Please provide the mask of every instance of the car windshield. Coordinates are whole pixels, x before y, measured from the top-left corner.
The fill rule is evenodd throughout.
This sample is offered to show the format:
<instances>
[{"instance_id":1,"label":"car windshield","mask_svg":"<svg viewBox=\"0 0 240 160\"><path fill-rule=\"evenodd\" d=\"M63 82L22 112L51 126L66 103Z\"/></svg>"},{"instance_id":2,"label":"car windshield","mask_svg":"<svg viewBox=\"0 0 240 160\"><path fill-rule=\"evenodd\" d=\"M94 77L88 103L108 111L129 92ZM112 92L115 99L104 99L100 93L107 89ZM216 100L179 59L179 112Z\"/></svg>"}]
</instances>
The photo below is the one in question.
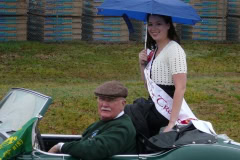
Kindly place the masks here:
<instances>
[{"instance_id":1,"label":"car windshield","mask_svg":"<svg viewBox=\"0 0 240 160\"><path fill-rule=\"evenodd\" d=\"M34 94L34 92L28 92L25 90L11 90L8 95L4 98L0 105L0 130L7 132L11 131L15 131L21 128L27 121L33 117L38 116L41 111L46 103L48 99L37 94Z\"/></svg>"}]
</instances>

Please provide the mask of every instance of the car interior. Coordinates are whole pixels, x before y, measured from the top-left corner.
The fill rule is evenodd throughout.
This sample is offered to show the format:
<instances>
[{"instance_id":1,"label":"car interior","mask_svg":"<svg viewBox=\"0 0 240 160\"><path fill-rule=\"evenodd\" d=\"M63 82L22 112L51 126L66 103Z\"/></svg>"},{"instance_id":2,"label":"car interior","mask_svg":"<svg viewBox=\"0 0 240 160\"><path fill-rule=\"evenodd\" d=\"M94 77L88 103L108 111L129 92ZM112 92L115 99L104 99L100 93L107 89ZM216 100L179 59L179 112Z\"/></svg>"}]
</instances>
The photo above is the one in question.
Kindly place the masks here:
<instances>
[{"instance_id":1,"label":"car interior","mask_svg":"<svg viewBox=\"0 0 240 160\"><path fill-rule=\"evenodd\" d=\"M40 145L40 149L43 151L47 151L46 152L52 147L56 144L60 142L66 143L65 142L77 141L81 139L81 135L68 135L52 134L41 134L41 136L38 135L38 140Z\"/></svg>"}]
</instances>

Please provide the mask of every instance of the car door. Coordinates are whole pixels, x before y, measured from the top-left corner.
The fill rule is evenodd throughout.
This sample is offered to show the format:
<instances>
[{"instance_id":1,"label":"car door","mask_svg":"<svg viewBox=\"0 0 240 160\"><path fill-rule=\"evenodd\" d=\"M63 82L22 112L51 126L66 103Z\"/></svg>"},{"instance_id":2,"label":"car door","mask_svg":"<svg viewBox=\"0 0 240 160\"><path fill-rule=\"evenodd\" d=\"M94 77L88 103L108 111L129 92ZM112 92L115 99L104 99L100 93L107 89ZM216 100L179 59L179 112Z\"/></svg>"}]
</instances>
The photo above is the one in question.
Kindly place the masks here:
<instances>
[{"instance_id":1,"label":"car door","mask_svg":"<svg viewBox=\"0 0 240 160\"><path fill-rule=\"evenodd\" d=\"M18 130L27 122L34 117L36 117L43 116L50 104L52 100L52 98L50 97L34 91L22 88L12 88L0 102L0 134L1 136L0 140L0 144L7 138L17 131Z\"/></svg>"}]
</instances>

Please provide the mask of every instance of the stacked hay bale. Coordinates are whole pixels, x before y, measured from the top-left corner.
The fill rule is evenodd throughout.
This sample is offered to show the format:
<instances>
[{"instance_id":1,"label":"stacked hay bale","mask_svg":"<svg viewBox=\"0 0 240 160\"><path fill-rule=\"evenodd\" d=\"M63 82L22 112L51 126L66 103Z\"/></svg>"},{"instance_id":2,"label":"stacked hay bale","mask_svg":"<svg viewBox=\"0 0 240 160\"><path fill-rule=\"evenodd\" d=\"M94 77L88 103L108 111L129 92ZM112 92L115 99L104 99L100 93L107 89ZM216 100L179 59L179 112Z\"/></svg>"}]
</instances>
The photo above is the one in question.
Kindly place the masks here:
<instances>
[{"instance_id":1,"label":"stacked hay bale","mask_svg":"<svg viewBox=\"0 0 240 160\"><path fill-rule=\"evenodd\" d=\"M94 14L93 0L87 0L89 1L84 1L84 11L82 15L82 40L92 40L93 26L93 12Z\"/></svg>"},{"instance_id":2,"label":"stacked hay bale","mask_svg":"<svg viewBox=\"0 0 240 160\"><path fill-rule=\"evenodd\" d=\"M83 0L29 0L29 4L28 25L28 40L34 40L48 42L65 41L78 40L82 40L82 14L84 6Z\"/></svg>"},{"instance_id":3,"label":"stacked hay bale","mask_svg":"<svg viewBox=\"0 0 240 160\"><path fill-rule=\"evenodd\" d=\"M232 41L240 41L240 0L228 0L228 9L227 26L227 40Z\"/></svg>"},{"instance_id":4,"label":"stacked hay bale","mask_svg":"<svg viewBox=\"0 0 240 160\"><path fill-rule=\"evenodd\" d=\"M25 41L27 36L27 5L26 0L1 0L0 3L0 42L5 41Z\"/></svg>"},{"instance_id":5,"label":"stacked hay bale","mask_svg":"<svg viewBox=\"0 0 240 160\"><path fill-rule=\"evenodd\" d=\"M205 40L218 41L222 41L226 40L226 27L227 7L227 0L183 0L183 1L188 3L193 6L203 21L196 23L196 26L182 25L181 30L181 37L182 39L193 40Z\"/></svg>"},{"instance_id":6,"label":"stacked hay bale","mask_svg":"<svg viewBox=\"0 0 240 160\"><path fill-rule=\"evenodd\" d=\"M97 15L97 7L101 5L104 1L105 0L90 0L92 1L87 1L92 4L90 5L89 3L89 8L92 12L86 15L84 15L84 18L83 25L88 27L83 27L83 40L90 41L112 42L122 42L129 41L129 32L126 24L122 17L109 17Z\"/></svg>"}]
</instances>

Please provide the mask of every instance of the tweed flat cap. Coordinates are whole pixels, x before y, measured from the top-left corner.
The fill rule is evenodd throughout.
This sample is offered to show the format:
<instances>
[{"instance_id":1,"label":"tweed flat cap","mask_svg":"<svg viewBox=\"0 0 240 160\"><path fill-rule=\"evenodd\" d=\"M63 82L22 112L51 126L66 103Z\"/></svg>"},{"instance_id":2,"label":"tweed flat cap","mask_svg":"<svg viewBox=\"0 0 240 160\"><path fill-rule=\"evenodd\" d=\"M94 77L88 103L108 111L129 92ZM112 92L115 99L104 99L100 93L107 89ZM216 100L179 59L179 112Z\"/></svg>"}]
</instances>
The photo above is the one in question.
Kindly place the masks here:
<instances>
[{"instance_id":1,"label":"tweed flat cap","mask_svg":"<svg viewBox=\"0 0 240 160\"><path fill-rule=\"evenodd\" d=\"M103 84L96 88L95 92L94 92L96 96L103 96L113 98L122 97L126 98L128 95L128 90L127 88L123 86L123 84L118 81L110 81L103 83Z\"/></svg>"}]
</instances>

